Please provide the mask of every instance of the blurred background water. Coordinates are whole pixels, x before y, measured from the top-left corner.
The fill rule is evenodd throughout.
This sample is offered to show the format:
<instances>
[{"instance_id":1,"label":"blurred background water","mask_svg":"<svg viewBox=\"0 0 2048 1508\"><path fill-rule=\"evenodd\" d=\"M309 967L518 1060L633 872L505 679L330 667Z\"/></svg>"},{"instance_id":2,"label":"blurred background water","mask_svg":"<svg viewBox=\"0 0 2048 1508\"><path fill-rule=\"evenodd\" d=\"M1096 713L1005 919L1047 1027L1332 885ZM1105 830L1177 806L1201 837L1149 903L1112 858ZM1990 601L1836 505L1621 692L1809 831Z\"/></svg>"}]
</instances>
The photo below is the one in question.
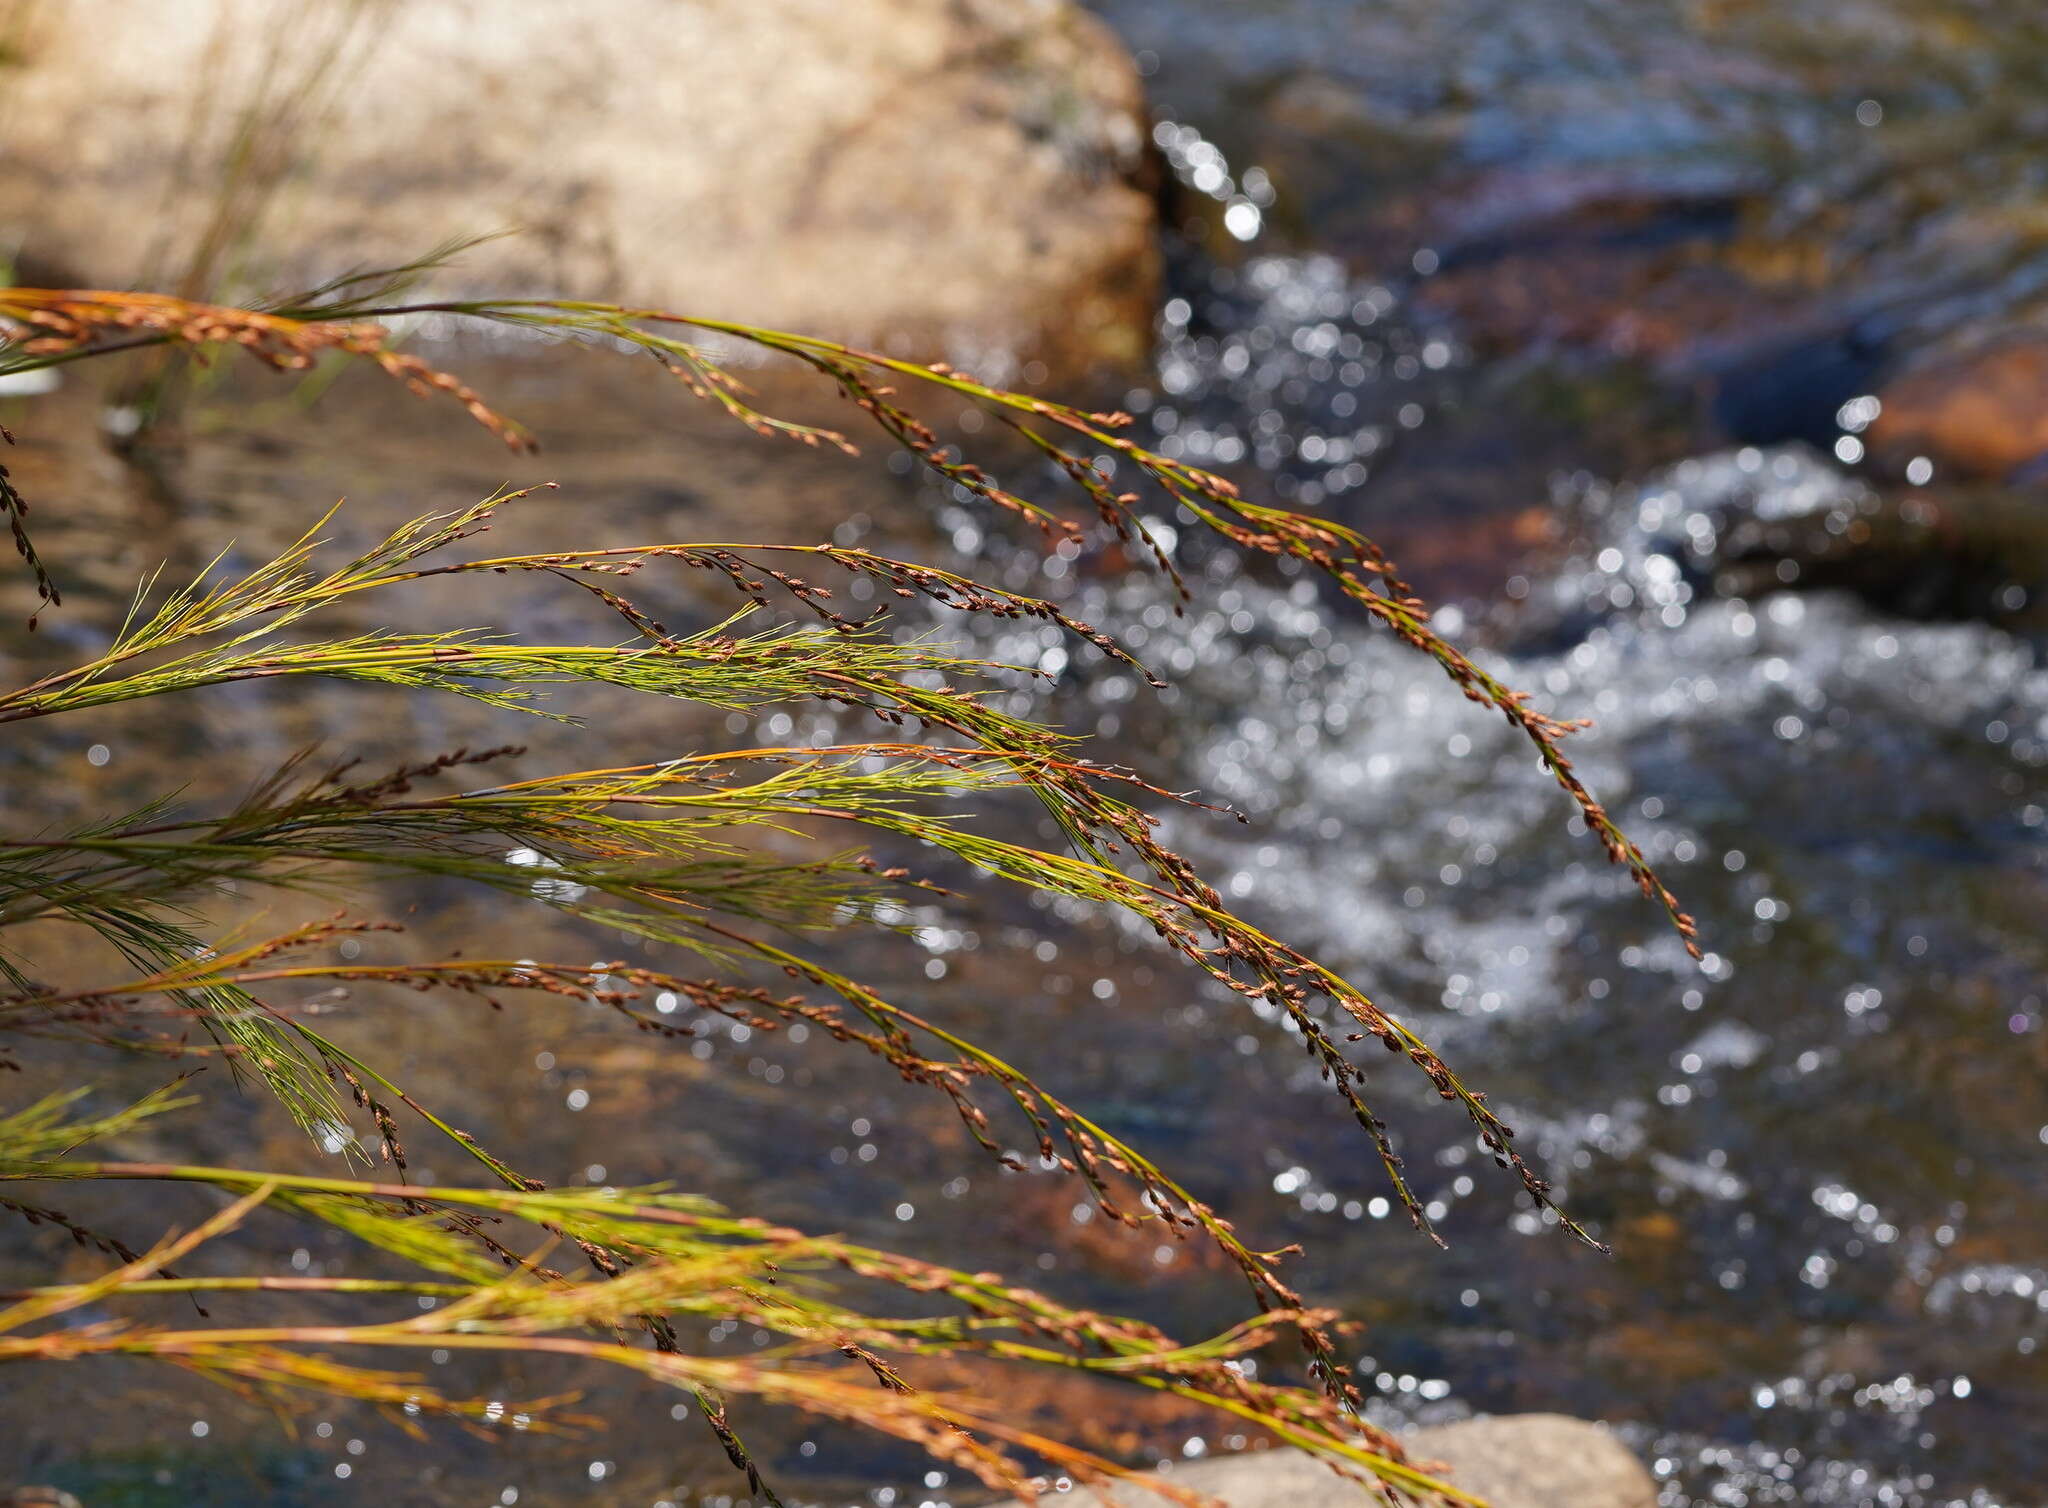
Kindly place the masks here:
<instances>
[{"instance_id":1,"label":"blurred background water","mask_svg":"<svg viewBox=\"0 0 2048 1508\"><path fill-rule=\"evenodd\" d=\"M2048 41L2036 17L1989 5L1597 3L1100 0L1145 73L1158 118L1169 271L1150 374L1118 395L1147 443L1374 532L1441 608L1438 623L1546 709L1598 721L1576 744L1587 778L1699 918L1708 958L1698 966L1584 836L1515 735L1304 578L1243 565L1163 514L1196 601L1177 619L1165 584L1092 547L1053 561L1054 588L1174 682L1166 694L1038 627L950 631L1058 678L1038 706L1171 787L1200 787L1253 821L1174 813L1168 834L1245 910L1369 985L1483 1087L1614 1257L1575 1247L1518 1201L1424 1084L1390 1069L1369 1083L1452 1246L1438 1253L1392 1212L1376 1165L1280 1025L1196 985L1113 919L996 896L921 917L916 949L855 954L866 979L974 1032L1180 1172L1263 1246L1302 1241L1297 1281L1361 1321L1357 1362L1390 1421L1539 1408L1612 1419L1655 1468L1667 1504L2026 1505L2044 1501L2048 1401L2048 688L2038 604L2048 576L2035 473L1952 428L1893 429L1927 383L1963 383L1990 335L2020 351L2037 318ZM397 1021L364 1004L337 1023L404 1057L410 1087L542 1177L600 1182L672 1177L765 1214L1029 1275L1066 1297L1204 1331L1242 1312L1235 1280L1195 1251L1104 1233L1071 1182L973 1162L947 1110L824 1044L716 1033L689 1059L541 1009L492 1022L413 1002ZM606 1389L600 1439L412 1445L377 1423L329 1410L282 1443L264 1416L138 1378L117 1400L79 1379L75 1414L4 1450L95 1503L352 1501L738 1504L745 1495L667 1404ZM472 355L493 394L560 444L534 472L567 482L562 512L519 526L537 539L687 537L730 517L908 543L1022 585L1045 563L985 510L892 466L841 467L670 416L662 396L596 368ZM100 544L87 621L153 556L238 527L250 552L343 489L358 529L487 487L506 464L379 392L342 386L296 427L261 409L223 412L186 459L190 515L147 532L111 501L58 524L74 558ZM67 743L6 751L9 785L61 780L81 807L148 790L199 750L233 748L195 791L232 790L310 738L392 752L526 733L469 707L375 707L357 691L241 689L204 707L110 713ZM897 1507L975 1501L967 1486L837 1432L770 1420L755 1431L770 1472L800 1499ZM1048 1394L1046 1411L1141 1459L1232 1447L1202 1416ZM779 713L761 726L592 702L621 756L830 731ZM427 936L532 939L556 923L422 893ZM181 1135L221 1154L289 1136L255 1103ZM559 634L574 614L478 591L447 611ZM519 1063L514 1083L479 1096L466 1062ZM671 622L714 610L672 586ZM538 762L576 741L535 736Z\"/></svg>"}]
</instances>

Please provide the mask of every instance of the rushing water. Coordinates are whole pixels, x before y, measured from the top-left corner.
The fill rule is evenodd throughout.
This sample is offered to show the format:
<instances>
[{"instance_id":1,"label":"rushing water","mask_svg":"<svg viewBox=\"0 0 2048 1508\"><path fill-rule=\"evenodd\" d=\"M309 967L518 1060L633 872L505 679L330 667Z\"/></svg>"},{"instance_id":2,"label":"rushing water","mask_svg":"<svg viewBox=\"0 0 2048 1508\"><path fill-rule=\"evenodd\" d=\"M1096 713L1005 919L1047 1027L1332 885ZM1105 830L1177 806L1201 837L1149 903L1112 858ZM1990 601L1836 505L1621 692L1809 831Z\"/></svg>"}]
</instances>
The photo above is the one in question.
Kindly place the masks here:
<instances>
[{"instance_id":1,"label":"rushing water","mask_svg":"<svg viewBox=\"0 0 2048 1508\"><path fill-rule=\"evenodd\" d=\"M1557 1403L1628 1421L1677 1502L2003 1502L1989 1482L2031 1493L2048 1323L2048 1246L2039 1197L2048 1108L2042 1089L2048 676L2032 646L1983 625L1892 622L1846 596L1717 588L1726 544L1767 523L1839 534L1879 500L1805 449L1705 454L1626 484L1559 483L1571 540L1481 612L1500 675L1599 722L1578 744L1587 774L1702 919L1710 955L1697 969L1627 883L1589 851L1513 731L1469 708L1422 659L1329 613L1308 583L1252 583L1227 570L1206 585L1215 605L1156 651L1173 679L1178 771L1256 818L1252 828L1180 820L1175 833L1244 904L1384 991L1537 1132L1535 1148L1619 1248L1613 1265L1575 1261L1532 1214L1507 1212L1454 1124L1432 1125L1420 1094L1399 1119L1455 1243L1449 1257L1389 1251L1356 1149L1308 1115L1267 1143L1275 1190L1292 1205L1319 1282L1382 1319L1369 1348L1397 1408L1437 1377L1453 1402L1487 1410ZM1254 261L1205 299L1205 328L1168 327L1155 434L1215 457L1292 391L1291 435L1327 433L1330 402L1360 387L1332 357L1419 350L1414 379L1457 363L1401 323L1379 288L1348 285L1328 262ZM1085 695L1148 750L1173 746L1123 676L1104 676ZM1104 620L1165 624L1160 592L1125 578L1083 606ZM1312 467L1289 461L1300 495L1348 460L1326 438ZM1397 378L1369 402L1396 415L1425 396ZM1349 453L1375 448L1346 406ZM1298 1069L1305 1107L1319 1087Z\"/></svg>"},{"instance_id":2,"label":"rushing water","mask_svg":"<svg viewBox=\"0 0 2048 1508\"><path fill-rule=\"evenodd\" d=\"M1486 30L1490 7L1359 10L1339 3L1161 8L1122 0L1102 6L1158 69L1160 97L1207 132L1170 124L1159 138L1192 193L1214 197L1227 256L1183 255L1161 321L1156 377L1128 397L1150 444L1237 473L1277 498L1371 526L1451 604L1438 621L1548 709L1598 720L1576 743L1582 769L1702 922L1702 967L1597 852L1511 729L1463 701L1431 666L1286 572L1249 572L1168 516L1198 600L1180 620L1162 583L1084 552L1055 584L1175 683L1167 694L1035 627L982 633L980 647L1059 675L1045 710L1167 783L1199 786L1253 821L1175 813L1170 834L1244 908L1366 983L1483 1088L1615 1256L1573 1246L1520 1203L1426 1086L1395 1064L1370 1081L1452 1249L1429 1247L1390 1208L1376 1161L1278 1025L1192 984L1114 920L996 899L921 918L920 947L861 960L872 983L961 1024L1166 1161L1263 1244L1304 1243L1298 1281L1362 1321L1358 1359L1389 1419L1548 1408L1613 1419L1655 1467L1669 1504L2036 1505L2048 1470L2048 999L2048 677L2035 642L1984 621L1907 621L1803 581L1801 561L1911 498L1798 445L1742 447L1601 372L1534 377L1433 302L1410 243L1387 257L1335 187L1307 175L1294 203L1241 154L1278 79L1312 72L1406 123L1455 109L1467 159L1640 150L1753 171L1755 141L1854 142L1867 80L1830 78L1796 47L1761 81L1675 26L1661 65L1724 89L1663 98L1644 82L1655 29L1614 37L1615 7ZM354 1021L459 1123L549 1179L677 1179L754 1211L1031 1276L1066 1296L1200 1332L1241 1314L1242 1290L1191 1251L1115 1241L1052 1174L1002 1175L971 1157L943 1107L824 1044L713 1037L688 1058L539 1010L481 1023L453 1006ZM103 1380L52 1384L64 1407L0 1420L37 1475L72 1484L89 1502L737 1504L741 1489L666 1401L599 1384L612 1429L597 1441L411 1444L349 1411L318 1412L289 1443L260 1415L138 1375L110 1404ZM508 403L569 444L546 464L588 512L538 538L683 536L751 510L786 534L822 499L847 537L921 532L974 568L1035 580L1042 564L984 511L911 480L776 455L734 475L729 438L641 441L647 408L509 379ZM308 738L410 752L521 732L472 708L423 708L365 727L360 692L254 693L214 711L111 715L62 744L8 753L10 781L64 779L85 803L144 792L229 736L250 767L200 770L194 799L237 786ZM284 528L273 501L347 489L376 521L481 491L501 462L446 453L384 399L340 393L321 430L281 433L245 418L194 452L193 546L233 522L257 541ZM755 1420L770 1471L800 1498L895 1507L973 1501L961 1485L842 1433ZM306 1157L255 1103L174 1135L199 1155ZM114 596L159 542L101 513L59 524L77 553L118 538L80 612ZM1203 1416L1144 1413L1096 1440L1139 1457L1229 1446ZM605 710L621 758L757 730ZM536 947L544 920L436 902L423 934ZM477 594L462 607L523 630L559 630L555 614ZM303 1271L342 1255L293 1231L278 1254ZM1600 406L1531 400L1541 383L1602 392ZM743 489L736 502L674 479L708 474ZM817 731L782 718L757 732L783 742ZM480 1092L474 1062L509 1065Z\"/></svg>"}]
</instances>

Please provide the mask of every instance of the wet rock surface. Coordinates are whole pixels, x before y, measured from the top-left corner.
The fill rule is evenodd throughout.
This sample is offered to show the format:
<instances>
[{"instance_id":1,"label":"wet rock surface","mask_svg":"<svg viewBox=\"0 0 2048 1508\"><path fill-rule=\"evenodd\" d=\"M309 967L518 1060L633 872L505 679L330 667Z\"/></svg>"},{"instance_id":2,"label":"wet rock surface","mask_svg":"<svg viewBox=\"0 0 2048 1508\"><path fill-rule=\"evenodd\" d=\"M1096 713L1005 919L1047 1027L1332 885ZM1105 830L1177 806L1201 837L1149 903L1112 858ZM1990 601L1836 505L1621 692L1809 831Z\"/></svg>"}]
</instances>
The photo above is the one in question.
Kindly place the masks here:
<instances>
[{"instance_id":1,"label":"wet rock surface","mask_svg":"<svg viewBox=\"0 0 2048 1508\"><path fill-rule=\"evenodd\" d=\"M278 7L239 0L82 0L32 11L12 43L0 92L0 242L71 283L180 285L197 265L264 289L300 287L354 267L403 265L441 241L516 227L524 232L471 250L455 279L464 288L636 301L968 358L1019 349L1071 370L1141 359L1157 280L1152 202L1141 186L1144 104L1130 59L1107 28L1063 0L849 0L824 6L792 0L596 0L567 9L431 0L394 7Z\"/></svg>"}]
</instances>

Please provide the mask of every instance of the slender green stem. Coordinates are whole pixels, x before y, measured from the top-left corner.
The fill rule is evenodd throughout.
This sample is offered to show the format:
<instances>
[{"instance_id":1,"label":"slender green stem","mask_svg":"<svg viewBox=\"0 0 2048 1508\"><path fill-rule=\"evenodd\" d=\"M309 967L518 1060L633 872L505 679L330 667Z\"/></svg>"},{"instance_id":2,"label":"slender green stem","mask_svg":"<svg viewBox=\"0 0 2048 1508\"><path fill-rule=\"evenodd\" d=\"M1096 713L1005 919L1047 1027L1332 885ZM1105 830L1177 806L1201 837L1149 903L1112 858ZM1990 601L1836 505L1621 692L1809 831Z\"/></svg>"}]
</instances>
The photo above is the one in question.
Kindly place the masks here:
<instances>
[{"instance_id":1,"label":"slender green stem","mask_svg":"<svg viewBox=\"0 0 2048 1508\"><path fill-rule=\"evenodd\" d=\"M463 1298L475 1290L472 1285L423 1281L299 1276L221 1276L147 1279L123 1283L118 1291L122 1295L221 1292L286 1292L376 1294L408 1294L433 1297ZM0 1289L0 1300L15 1300L36 1297L69 1297L81 1291L85 1285L54 1285L19 1289Z\"/></svg>"}]
</instances>

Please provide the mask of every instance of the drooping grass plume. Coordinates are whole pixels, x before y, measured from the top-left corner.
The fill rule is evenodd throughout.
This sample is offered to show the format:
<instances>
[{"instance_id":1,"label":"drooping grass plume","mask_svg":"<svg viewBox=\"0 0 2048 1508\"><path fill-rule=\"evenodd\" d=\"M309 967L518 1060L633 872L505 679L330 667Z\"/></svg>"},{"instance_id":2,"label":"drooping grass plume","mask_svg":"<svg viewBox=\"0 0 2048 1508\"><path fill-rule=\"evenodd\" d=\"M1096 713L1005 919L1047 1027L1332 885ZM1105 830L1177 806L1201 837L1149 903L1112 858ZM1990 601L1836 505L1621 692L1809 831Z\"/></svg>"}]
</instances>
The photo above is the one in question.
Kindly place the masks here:
<instances>
[{"instance_id":1,"label":"drooping grass plume","mask_svg":"<svg viewBox=\"0 0 2048 1508\"><path fill-rule=\"evenodd\" d=\"M845 612L827 579L853 578L949 612L1039 619L1142 672L1116 638L1049 601L873 551L789 541L686 541L498 556L464 549L530 492L504 492L452 513L424 515L338 562L321 540L331 511L270 561L168 587L151 579L100 651L0 694L0 718L18 736L63 713L250 681L321 675L378 695L435 691L553 718L549 690L575 684L741 711L809 703L880 724L821 745L688 753L654 764L527 775L517 747L453 752L380 773L303 758L265 773L227 810L193 811L163 799L66 829L0 832L0 1068L10 1039L219 1057L263 1082L308 1132L365 1160L350 1115L365 1113L396 1183L74 1158L77 1141L126 1133L164 1104L74 1123L70 1098L0 1110L0 1181L148 1180L209 1186L236 1198L224 1213L149 1251L97 1240L120 1265L85 1284L42 1285L0 1310L0 1363L121 1354L154 1357L266 1396L320 1390L497 1428L507 1413L329 1353L465 1347L606 1362L689 1391L756 1495L772 1501L721 1400L748 1396L882 1429L1009 1491L1028 1490L1027 1456L1096 1481L1119 1468L1019 1427L990 1401L920 1391L916 1363L935 1356L1072 1368L1166 1391L1236 1415L1405 1497L1465 1498L1405 1466L1396 1443L1366 1426L1328 1315L1303 1301L1278 1265L1145 1153L973 1041L974 1000L915 1013L831 962L822 936L849 927L900 931L903 898L997 884L1138 919L1206 982L1279 1013L1375 1150L1417 1227L1429 1226L1350 1049L1370 1038L1420 1071L1539 1206L1551 1192L1488 1103L1368 991L1237 915L1189 862L1157 840L1158 805L1200 801L1089 758L1083 742L1008 709L1000 693L1036 673L881 634L882 610ZM1005 1157L994 1116L1021 1116L1042 1159L1080 1178L1112 1220L1209 1241L1245 1275L1259 1313L1226 1335L1194 1346L979 1275L736 1218L669 1191L545 1190L364 1054L328 1038L305 1007L311 987L600 1007L655 1036L688 1037L712 1014L771 1031L800 1021L947 1096L982 1149ZM1572 771L1558 745L1574 726L1537 712L1439 636L1388 560L1353 530L1247 502L1225 479L1133 445L1124 422L824 340L651 310L560 300L391 304L403 274L353 276L266 311L123 293L0 289L0 371L146 347L233 348L288 371L330 354L371 364L426 396L447 395L517 449L532 438L457 378L392 348L381 318L411 313L504 324L636 350L754 430L850 450L844 435L767 416L706 352L707 337L745 342L808 366L941 477L1059 539L1094 525L1139 547L1152 543L1126 472L1245 553L1303 561L1528 735L1603 842L1692 943L1691 923ZM528 959L407 957L388 923L338 918L267 936L206 922L224 891L317 894L351 907L389 877L459 883L682 950L693 972ZM340 1277L295 1291L435 1299L435 1309L336 1325L182 1329L138 1318L63 1324L84 1305L206 1291L295 1292L294 1280L260 1272L183 1279L163 1264L266 1208L324 1222L422 1272L418 1278ZM583 591L619 642L532 644L480 627L435 633L320 628L327 610L478 573ZM1074 482L1082 508L1025 498L945 442L888 384L950 395L1007 424ZM700 571L740 599L722 622L676 633L627 594L637 576ZM460 1147L498 1188L454 1189L405 1183L408 1116ZM126 965L119 978L51 983L36 944L56 930L93 936ZM1299 1339L1314 1386L1252 1383L1235 1360L1283 1332ZM783 1339L742 1361L690 1349L691 1325L740 1317ZM1001 836L1001 807L1034 800L1064 841L1040 847ZM57 598L22 525L26 504L0 477L0 501L47 604ZM47 1205L0 1199L0 1209L85 1230ZM943 1314L887 1308L892 1292L942 1300ZM535 1406L511 1424L540 1428L560 1411ZM327 950L346 933L358 956L337 963Z\"/></svg>"},{"instance_id":2,"label":"drooping grass plume","mask_svg":"<svg viewBox=\"0 0 2048 1508\"><path fill-rule=\"evenodd\" d=\"M257 799L206 831L153 823L26 845L15 897L0 874L0 921L82 912L68 903L117 876L124 917L151 887L163 901L212 879L243 878L288 883L337 863L449 875L539 897L590 918L729 962L735 947L837 989L837 976L784 949L702 925L702 912L766 920L777 908L760 904L776 880L793 882L813 915L838 914L856 867L845 860L800 870L733 851L730 834L808 819L846 821L950 852L980 871L1040 890L1136 912L1172 948L1233 992L1279 1004L1380 1154L1398 1196L1420 1228L1428 1226L1382 1123L1360 1095L1361 1073L1307 1006L1312 997L1330 999L1391 1050L1405 1054L1474 1119L1484 1143L1542 1204L1549 1189L1510 1146L1511 1132L1422 1042L1359 989L1237 918L1188 864L1153 838L1154 818L1116 793L1131 778L1077 759L1066 740L990 707L974 689L930 682L930 674L987 675L998 668L852 631L778 630L742 637L718 630L675 638L611 591L609 604L643 626L643 643L619 648L490 644L462 635L364 635L299 647L268 642L328 601L465 568L416 568L423 556L476 533L509 498L494 498L459 514L413 520L340 569L318 574L312 534L232 582L194 582L127 626L104 656L0 697L0 723L247 678L310 673L447 691L524 708L548 681L580 678L732 708L808 696L967 737L967 749L853 746L833 762L783 752L677 760L646 769L586 772L431 801L392 802L351 787L307 787L275 807ZM1076 848L1067 856L1018 846L973 830L956 815L921 812L911 799L957 796L1021 786L1044 801ZM485 559L476 568L509 571L546 559L551 574L618 562L550 556ZM506 851L530 854L547 868L539 880L504 861ZM734 776L761 762L787 767L744 785ZM140 671L120 672L153 652L171 654ZM219 637L220 647L178 650L190 641ZM649 546L624 561L682 550ZM1142 877L1116 867L1122 855L1141 865Z\"/></svg>"},{"instance_id":3,"label":"drooping grass plume","mask_svg":"<svg viewBox=\"0 0 2048 1508\"><path fill-rule=\"evenodd\" d=\"M891 382L910 382L968 401L1020 435L1075 482L1099 520L1121 540L1139 544L1186 590L1138 511L1140 493L1119 490L1114 474L1094 458L1106 453L1228 542L1251 554L1295 559L1314 569L1405 642L1433 658L1467 698L1499 712L1533 741L1544 767L1575 802L1611 860L1627 867L1645 895L1660 905L1696 957L1696 927L1644 857L1578 777L1560 745L1585 722L1553 718L1486 672L1429 625L1427 610L1373 541L1344 524L1248 502L1234 484L1213 472L1142 448L1123 434L1129 415L1088 411L985 384L944 363L923 365L819 338L669 311L586 301L544 300L437 301L388 306L347 303L348 322L325 318L318 302L260 313L137 294L0 289L0 370L47 364L144 344L235 345L281 370L305 367L326 350L367 360L421 394L450 393L483 425L516 449L531 448L533 436L492 409L460 380L391 349L377 318L430 314L451 320L504 324L648 353L693 394L716 404L758 432L854 450L843 433L774 418L748 403L743 386L688 331L723 337L799 362L830 381L887 435L940 477L1037 525L1049 537L1077 537L1079 523L1000 484L897 401Z\"/></svg>"},{"instance_id":4,"label":"drooping grass plume","mask_svg":"<svg viewBox=\"0 0 2048 1508\"><path fill-rule=\"evenodd\" d=\"M35 548L27 531L28 503L13 482L7 468L0 464L0 512L4 512L16 552L33 576L39 603L51 606L61 605L61 593ZM4 425L0 425L0 442L10 446L16 443L13 434ZM34 629L40 613L30 616L27 627Z\"/></svg>"},{"instance_id":5,"label":"drooping grass plume","mask_svg":"<svg viewBox=\"0 0 2048 1508\"><path fill-rule=\"evenodd\" d=\"M415 1376L373 1370L330 1357L329 1351L463 1349L564 1357L627 1367L667 1386L761 1399L897 1435L1003 1489L1031 1494L1029 1475L1006 1447L1025 1450L1088 1482L1126 1476L1124 1468L1011 1424L988 1399L918 1392L897 1370L920 1357L950 1356L1075 1370L1205 1403L1322 1456L1348 1475L1455 1502L1478 1501L1406 1465L1386 1438L1363 1428L1326 1393L1256 1382L1234 1363L1290 1324L1328 1325L1333 1315L1274 1310L1198 1344L1177 1343L1145 1323L1076 1309L1004 1280L727 1214L701 1200L656 1189L482 1189L412 1185L169 1164L87 1161L66 1154L178 1105L164 1095L106 1117L72 1120L69 1097L41 1102L0 1121L0 1182L68 1183L143 1180L210 1186L237 1197L221 1212L93 1280L0 1295L0 1364L119 1355L155 1358L270 1396L305 1389L368 1400L406 1422L427 1413L517 1430L588 1425L546 1400L527 1406L446 1396ZM163 1268L267 1206L327 1224L422 1271L410 1279L293 1278L257 1273L166 1279ZM87 1304L220 1292L323 1293L427 1298L426 1312L357 1323L180 1329L136 1318L49 1327ZM675 1326L739 1318L779 1338L742 1359L596 1339L652 1314ZM546 1265L549 1249L565 1241L621 1258L616 1275L573 1277ZM474 1215L530 1227L531 1241L502 1233L495 1257L470 1239ZM909 1314L876 1307L891 1291L919 1297ZM1176 1503L1200 1504L1200 1496L1163 1484L1153 1489Z\"/></svg>"}]
</instances>

